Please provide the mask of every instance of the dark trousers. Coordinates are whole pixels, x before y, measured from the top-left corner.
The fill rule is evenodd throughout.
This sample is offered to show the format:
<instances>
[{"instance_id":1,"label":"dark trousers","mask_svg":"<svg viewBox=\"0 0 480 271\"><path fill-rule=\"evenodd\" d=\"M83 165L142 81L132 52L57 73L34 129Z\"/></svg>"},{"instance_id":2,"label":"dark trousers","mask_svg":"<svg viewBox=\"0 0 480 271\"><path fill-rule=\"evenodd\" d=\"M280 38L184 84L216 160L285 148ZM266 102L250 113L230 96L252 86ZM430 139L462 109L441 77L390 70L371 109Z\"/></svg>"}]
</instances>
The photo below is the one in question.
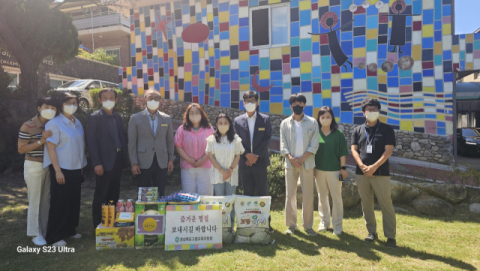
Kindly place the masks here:
<instances>
[{"instance_id":1,"label":"dark trousers","mask_svg":"<svg viewBox=\"0 0 480 271\"><path fill-rule=\"evenodd\" d=\"M115 205L119 199L120 187L120 182L123 169L123 152L121 151L116 153L115 163L111 171L104 171L103 176L95 175L96 179L96 184L93 202L92 205L92 210L93 224L95 229L101 222L101 218L102 216L101 212L102 204L108 204L111 200Z\"/></svg>"},{"instance_id":2,"label":"dark trousers","mask_svg":"<svg viewBox=\"0 0 480 271\"><path fill-rule=\"evenodd\" d=\"M245 196L255 196L255 189L257 193L256 197L257 196L269 196L269 187L268 182L267 167L249 167L248 166L239 168L239 174ZM271 219L271 215L269 218L269 226Z\"/></svg>"},{"instance_id":3,"label":"dark trousers","mask_svg":"<svg viewBox=\"0 0 480 271\"><path fill-rule=\"evenodd\" d=\"M65 184L59 184L57 183L55 171L52 165L50 165L50 174L51 178L50 191L51 196L47 230L46 237L47 244L52 244L76 234L75 228L79 225L80 208L81 200L81 185L82 179L81 170L69 170L61 169L65 179Z\"/></svg>"},{"instance_id":4,"label":"dark trousers","mask_svg":"<svg viewBox=\"0 0 480 271\"><path fill-rule=\"evenodd\" d=\"M158 187L159 196L165 196L165 187L167 179L168 168L163 169L159 167L157 159L156 154L155 155L152 164L149 169L140 169L141 173L137 178L137 182L139 187Z\"/></svg>"}]
</instances>

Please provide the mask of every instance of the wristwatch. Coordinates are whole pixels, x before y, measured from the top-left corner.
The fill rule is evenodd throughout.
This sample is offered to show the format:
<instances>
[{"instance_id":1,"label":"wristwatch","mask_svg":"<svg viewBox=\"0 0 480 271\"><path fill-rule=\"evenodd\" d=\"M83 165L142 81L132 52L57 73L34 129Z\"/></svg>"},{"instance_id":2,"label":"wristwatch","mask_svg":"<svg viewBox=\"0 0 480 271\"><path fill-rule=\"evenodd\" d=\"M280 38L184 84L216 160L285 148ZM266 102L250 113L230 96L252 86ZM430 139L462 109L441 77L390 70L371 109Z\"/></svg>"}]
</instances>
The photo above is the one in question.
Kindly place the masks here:
<instances>
[{"instance_id":1,"label":"wristwatch","mask_svg":"<svg viewBox=\"0 0 480 271\"><path fill-rule=\"evenodd\" d=\"M346 166L342 166L341 168L342 170L346 170L348 168Z\"/></svg>"}]
</instances>

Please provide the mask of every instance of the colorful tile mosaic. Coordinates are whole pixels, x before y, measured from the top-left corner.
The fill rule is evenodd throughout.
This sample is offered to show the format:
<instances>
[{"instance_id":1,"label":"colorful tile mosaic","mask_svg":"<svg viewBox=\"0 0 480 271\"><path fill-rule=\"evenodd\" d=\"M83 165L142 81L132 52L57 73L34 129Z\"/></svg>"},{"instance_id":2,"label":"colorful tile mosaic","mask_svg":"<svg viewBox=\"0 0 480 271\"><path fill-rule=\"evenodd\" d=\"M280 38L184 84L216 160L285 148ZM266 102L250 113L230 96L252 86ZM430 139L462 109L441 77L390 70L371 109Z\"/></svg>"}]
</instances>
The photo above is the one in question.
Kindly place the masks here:
<instances>
[{"instance_id":1,"label":"colorful tile mosaic","mask_svg":"<svg viewBox=\"0 0 480 271\"><path fill-rule=\"evenodd\" d=\"M255 85L272 88L260 93L260 112L291 115L288 98L293 93L303 93L307 98L306 114L315 116L321 106L331 106L339 122L359 124L365 122L359 105L365 97L377 97L382 105L381 120L401 130L447 135L453 134L452 115L452 98L454 71L480 69L480 34L452 35L452 0L306 0L182 0L130 10L132 66L119 69L123 87L141 96L146 88L158 89L164 98L227 107L243 109L241 98L245 91L253 89ZM272 28L272 43L288 38L288 46L275 46L252 47L251 31L256 28L251 12L261 7L271 8L271 15L282 14L281 6L288 8L289 13L281 15L287 20L282 26L288 28L288 36ZM207 38L199 43L184 42L181 35L185 28L196 23L207 25L210 31ZM257 72L259 80L252 80Z\"/></svg>"}]
</instances>

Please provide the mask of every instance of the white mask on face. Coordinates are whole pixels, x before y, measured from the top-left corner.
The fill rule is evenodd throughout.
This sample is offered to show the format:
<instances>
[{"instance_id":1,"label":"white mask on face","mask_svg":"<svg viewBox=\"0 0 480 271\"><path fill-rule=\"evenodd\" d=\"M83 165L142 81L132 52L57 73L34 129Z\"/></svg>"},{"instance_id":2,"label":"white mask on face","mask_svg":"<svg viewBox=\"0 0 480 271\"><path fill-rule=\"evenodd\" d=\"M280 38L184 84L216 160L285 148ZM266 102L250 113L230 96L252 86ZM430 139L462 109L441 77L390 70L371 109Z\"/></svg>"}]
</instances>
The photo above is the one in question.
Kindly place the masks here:
<instances>
[{"instance_id":1,"label":"white mask on face","mask_svg":"<svg viewBox=\"0 0 480 271\"><path fill-rule=\"evenodd\" d=\"M192 116L191 114L189 117L190 121L195 124L195 123L199 123L201 120L201 116L199 114L195 114L195 115Z\"/></svg>"},{"instance_id":2,"label":"white mask on face","mask_svg":"<svg viewBox=\"0 0 480 271\"><path fill-rule=\"evenodd\" d=\"M56 111L52 109L43 109L45 110L41 110L41 116L46 119L48 120L52 119L55 115Z\"/></svg>"},{"instance_id":3,"label":"white mask on face","mask_svg":"<svg viewBox=\"0 0 480 271\"><path fill-rule=\"evenodd\" d=\"M159 106L159 101L151 100L152 101L147 101L147 107L148 109L154 111L152 110L157 110Z\"/></svg>"},{"instance_id":4,"label":"white mask on face","mask_svg":"<svg viewBox=\"0 0 480 271\"><path fill-rule=\"evenodd\" d=\"M220 133L223 134L227 133L229 129L229 125L220 125L217 127Z\"/></svg>"},{"instance_id":5,"label":"white mask on face","mask_svg":"<svg viewBox=\"0 0 480 271\"><path fill-rule=\"evenodd\" d=\"M71 115L73 115L77 110L77 106L73 105L63 105L63 111L68 114Z\"/></svg>"},{"instance_id":6,"label":"white mask on face","mask_svg":"<svg viewBox=\"0 0 480 271\"><path fill-rule=\"evenodd\" d=\"M103 102L102 101L102 105L105 109L110 110L115 106L115 102L113 101L108 100Z\"/></svg>"},{"instance_id":7,"label":"white mask on face","mask_svg":"<svg viewBox=\"0 0 480 271\"><path fill-rule=\"evenodd\" d=\"M323 126L328 127L331 125L332 119L320 119L320 122L322 126L323 128Z\"/></svg>"},{"instance_id":8,"label":"white mask on face","mask_svg":"<svg viewBox=\"0 0 480 271\"><path fill-rule=\"evenodd\" d=\"M379 117L379 112L369 112L365 114L367 120L371 122L375 122Z\"/></svg>"},{"instance_id":9,"label":"white mask on face","mask_svg":"<svg viewBox=\"0 0 480 271\"><path fill-rule=\"evenodd\" d=\"M256 109L256 104L252 103L247 103L246 105L245 103L245 108L247 112L254 112Z\"/></svg>"}]
</instances>

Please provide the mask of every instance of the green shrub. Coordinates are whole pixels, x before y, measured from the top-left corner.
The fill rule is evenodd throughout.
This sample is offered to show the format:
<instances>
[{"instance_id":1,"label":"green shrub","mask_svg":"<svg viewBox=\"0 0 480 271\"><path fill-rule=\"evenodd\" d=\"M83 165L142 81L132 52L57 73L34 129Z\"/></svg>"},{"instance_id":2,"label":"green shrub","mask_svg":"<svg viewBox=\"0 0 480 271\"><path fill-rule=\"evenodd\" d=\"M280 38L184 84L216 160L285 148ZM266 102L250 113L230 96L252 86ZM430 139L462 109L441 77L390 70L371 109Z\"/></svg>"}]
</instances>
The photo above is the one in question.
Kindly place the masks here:
<instances>
[{"instance_id":1,"label":"green shrub","mask_svg":"<svg viewBox=\"0 0 480 271\"><path fill-rule=\"evenodd\" d=\"M271 164L268 168L269 193L273 198L284 197L286 193L285 178L285 168L284 164L285 158L279 154L274 154L270 156L270 160Z\"/></svg>"},{"instance_id":2,"label":"green shrub","mask_svg":"<svg viewBox=\"0 0 480 271\"><path fill-rule=\"evenodd\" d=\"M79 52L78 56L81 57L101 62L107 63L113 65L120 66L120 62L117 56L115 55L108 55L104 49L102 48L96 50L91 54L83 50L79 50Z\"/></svg>"}]
</instances>

